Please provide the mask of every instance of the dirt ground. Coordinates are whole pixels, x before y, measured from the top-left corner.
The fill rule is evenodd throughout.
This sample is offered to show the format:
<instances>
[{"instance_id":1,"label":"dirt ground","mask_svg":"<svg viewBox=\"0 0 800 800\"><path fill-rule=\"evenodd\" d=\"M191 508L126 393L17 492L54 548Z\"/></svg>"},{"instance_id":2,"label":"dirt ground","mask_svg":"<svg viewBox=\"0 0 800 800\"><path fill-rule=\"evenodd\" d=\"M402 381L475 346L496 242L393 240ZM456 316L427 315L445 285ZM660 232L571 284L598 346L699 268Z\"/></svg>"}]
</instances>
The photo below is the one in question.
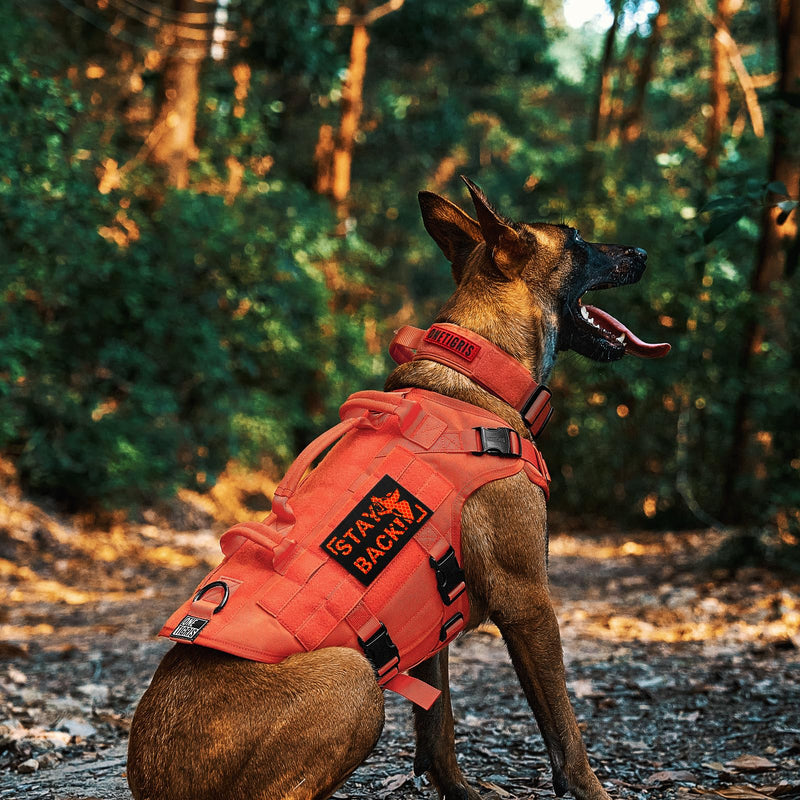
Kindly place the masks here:
<instances>
[{"instance_id":1,"label":"dirt ground","mask_svg":"<svg viewBox=\"0 0 800 800\"><path fill-rule=\"evenodd\" d=\"M613 797L654 799L701 795L735 798L800 798L800 585L753 568L733 575L708 570L703 559L719 544L719 535L709 531L681 533L611 532L601 535L553 530L550 567L552 591L561 626L569 686L593 766ZM58 517L24 501L7 471L0 494L0 798L129 799L124 775L127 731L134 708L168 644L153 634L218 558L217 539L227 520L260 516L269 480L254 476L204 498L186 494L169 509L147 512L139 522ZM452 647L451 670L461 766L486 800L554 796L545 750L500 638L489 628L462 638ZM386 800L433 797L430 785L412 775L413 739L408 702L388 692L386 728L376 750L334 797Z\"/></svg>"}]
</instances>

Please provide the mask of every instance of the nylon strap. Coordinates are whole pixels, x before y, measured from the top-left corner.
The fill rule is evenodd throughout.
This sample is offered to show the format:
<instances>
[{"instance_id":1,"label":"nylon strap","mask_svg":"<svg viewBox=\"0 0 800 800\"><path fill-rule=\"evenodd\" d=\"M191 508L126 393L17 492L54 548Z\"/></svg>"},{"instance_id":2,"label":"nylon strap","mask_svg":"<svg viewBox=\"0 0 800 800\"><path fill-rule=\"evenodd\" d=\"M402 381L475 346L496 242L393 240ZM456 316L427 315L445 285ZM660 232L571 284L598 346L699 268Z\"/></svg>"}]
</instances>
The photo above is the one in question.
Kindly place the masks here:
<instances>
[{"instance_id":1,"label":"nylon strap","mask_svg":"<svg viewBox=\"0 0 800 800\"><path fill-rule=\"evenodd\" d=\"M426 331L412 326L404 326L397 331L389 347L390 356L399 364L414 360L432 360L449 367L469 377L481 386L519 411L532 436L536 437L542 432L552 412L549 389L532 378L528 370L512 356L479 334L451 323L436 323Z\"/></svg>"},{"instance_id":2,"label":"nylon strap","mask_svg":"<svg viewBox=\"0 0 800 800\"><path fill-rule=\"evenodd\" d=\"M404 697L424 709L428 711L441 694L441 691L428 684L405 673L399 673L386 683L383 688L394 692Z\"/></svg>"}]
</instances>

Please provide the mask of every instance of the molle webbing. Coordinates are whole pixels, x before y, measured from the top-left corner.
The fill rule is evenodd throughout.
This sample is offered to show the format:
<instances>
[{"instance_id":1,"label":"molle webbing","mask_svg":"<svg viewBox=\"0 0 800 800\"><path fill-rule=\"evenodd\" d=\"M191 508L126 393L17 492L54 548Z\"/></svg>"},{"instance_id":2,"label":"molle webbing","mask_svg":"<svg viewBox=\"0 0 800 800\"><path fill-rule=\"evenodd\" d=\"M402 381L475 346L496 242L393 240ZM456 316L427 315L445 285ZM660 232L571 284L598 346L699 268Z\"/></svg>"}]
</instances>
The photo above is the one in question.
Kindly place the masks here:
<instances>
[{"instance_id":1,"label":"molle webbing","mask_svg":"<svg viewBox=\"0 0 800 800\"><path fill-rule=\"evenodd\" d=\"M538 449L486 410L428 391L413 389L392 392L360 392L350 397L340 409L341 422L312 443L297 458L276 490L271 514L263 521L237 524L220 538L224 561L203 580L195 592L169 619L160 633L175 640L211 647L254 660L275 664L294 653L342 645L363 651L372 663L380 683L429 708L439 692L403 673L450 643L469 622L469 608L461 564L461 509L466 499L483 484L524 471L547 495L549 475ZM309 474L313 462L329 447L329 452Z\"/></svg>"}]
</instances>

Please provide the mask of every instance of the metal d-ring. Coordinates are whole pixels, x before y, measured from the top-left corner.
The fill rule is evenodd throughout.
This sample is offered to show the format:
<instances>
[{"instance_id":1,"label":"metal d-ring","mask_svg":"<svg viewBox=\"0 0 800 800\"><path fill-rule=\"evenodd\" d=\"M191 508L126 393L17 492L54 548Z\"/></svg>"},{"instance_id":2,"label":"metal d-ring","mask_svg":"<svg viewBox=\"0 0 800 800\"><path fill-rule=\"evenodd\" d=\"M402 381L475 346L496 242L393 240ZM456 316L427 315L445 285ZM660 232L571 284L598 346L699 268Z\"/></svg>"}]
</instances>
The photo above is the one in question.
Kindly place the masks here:
<instances>
[{"instance_id":1,"label":"metal d-ring","mask_svg":"<svg viewBox=\"0 0 800 800\"><path fill-rule=\"evenodd\" d=\"M215 609L213 610L213 614L217 614L224 608L228 601L230 594L229 586L223 581L218 580L210 583L200 589L195 596L193 602L197 602L210 590L214 588L222 588L224 592L222 599Z\"/></svg>"}]
</instances>

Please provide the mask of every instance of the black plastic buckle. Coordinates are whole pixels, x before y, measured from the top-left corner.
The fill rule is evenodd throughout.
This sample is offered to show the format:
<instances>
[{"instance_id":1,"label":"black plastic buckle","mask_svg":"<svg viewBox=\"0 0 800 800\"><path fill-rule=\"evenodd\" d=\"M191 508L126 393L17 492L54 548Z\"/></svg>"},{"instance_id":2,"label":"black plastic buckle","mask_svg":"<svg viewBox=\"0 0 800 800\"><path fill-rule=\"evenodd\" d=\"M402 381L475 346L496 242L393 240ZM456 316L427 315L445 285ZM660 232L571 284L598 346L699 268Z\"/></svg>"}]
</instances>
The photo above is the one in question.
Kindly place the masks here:
<instances>
[{"instance_id":1,"label":"black plastic buckle","mask_svg":"<svg viewBox=\"0 0 800 800\"><path fill-rule=\"evenodd\" d=\"M508 458L520 458L522 450L521 436L514 430L509 428L491 428L480 427L473 429L478 432L481 449L472 453L479 455L487 454Z\"/></svg>"},{"instance_id":2,"label":"black plastic buckle","mask_svg":"<svg viewBox=\"0 0 800 800\"><path fill-rule=\"evenodd\" d=\"M390 636L385 625L381 622L379 629L365 641L358 637L359 642L367 658L371 663L380 679L399 663L399 651Z\"/></svg>"},{"instance_id":3,"label":"black plastic buckle","mask_svg":"<svg viewBox=\"0 0 800 800\"><path fill-rule=\"evenodd\" d=\"M451 545L443 556L438 560L431 555L429 559L430 565L434 569L437 583L437 588L445 605L451 605L466 589L464 573L457 560L454 549Z\"/></svg>"},{"instance_id":4,"label":"black plastic buckle","mask_svg":"<svg viewBox=\"0 0 800 800\"><path fill-rule=\"evenodd\" d=\"M445 642L449 636L449 631L452 627L463 619L463 613L458 612L441 627L439 638L441 642Z\"/></svg>"},{"instance_id":5,"label":"black plastic buckle","mask_svg":"<svg viewBox=\"0 0 800 800\"><path fill-rule=\"evenodd\" d=\"M538 423L537 422L543 410L551 400L552 394L546 385L542 384L536 387L520 410L520 413L526 426L534 438L540 435L549 421L554 410L550 408L542 422Z\"/></svg>"}]
</instances>

